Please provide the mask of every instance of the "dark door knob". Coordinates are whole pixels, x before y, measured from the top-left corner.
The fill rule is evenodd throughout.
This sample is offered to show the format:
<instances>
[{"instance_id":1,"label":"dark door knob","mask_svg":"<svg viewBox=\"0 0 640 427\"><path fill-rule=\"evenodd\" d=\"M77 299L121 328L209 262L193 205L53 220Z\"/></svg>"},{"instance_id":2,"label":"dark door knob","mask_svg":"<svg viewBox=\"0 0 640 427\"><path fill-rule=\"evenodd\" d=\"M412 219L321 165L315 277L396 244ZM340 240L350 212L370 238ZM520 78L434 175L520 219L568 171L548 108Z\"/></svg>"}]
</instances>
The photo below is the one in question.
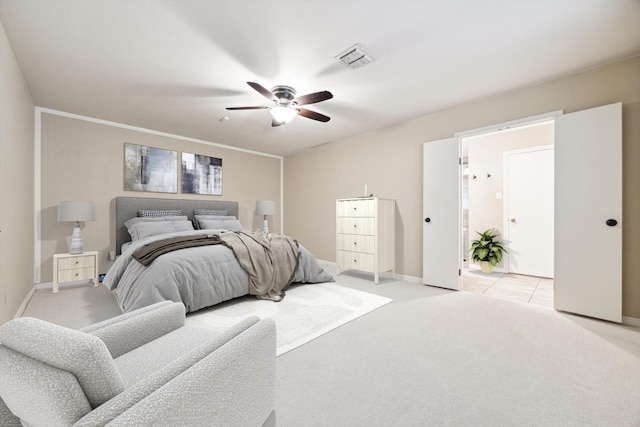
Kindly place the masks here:
<instances>
[{"instance_id":1,"label":"dark door knob","mask_svg":"<svg viewBox=\"0 0 640 427\"><path fill-rule=\"evenodd\" d=\"M617 225L617 220L613 219L609 219L606 221L606 225L610 226L612 227Z\"/></svg>"},{"instance_id":2,"label":"dark door knob","mask_svg":"<svg viewBox=\"0 0 640 427\"><path fill-rule=\"evenodd\" d=\"M431 220L428 216L426 219L425 217L425 222L429 223L430 221L431 223Z\"/></svg>"}]
</instances>

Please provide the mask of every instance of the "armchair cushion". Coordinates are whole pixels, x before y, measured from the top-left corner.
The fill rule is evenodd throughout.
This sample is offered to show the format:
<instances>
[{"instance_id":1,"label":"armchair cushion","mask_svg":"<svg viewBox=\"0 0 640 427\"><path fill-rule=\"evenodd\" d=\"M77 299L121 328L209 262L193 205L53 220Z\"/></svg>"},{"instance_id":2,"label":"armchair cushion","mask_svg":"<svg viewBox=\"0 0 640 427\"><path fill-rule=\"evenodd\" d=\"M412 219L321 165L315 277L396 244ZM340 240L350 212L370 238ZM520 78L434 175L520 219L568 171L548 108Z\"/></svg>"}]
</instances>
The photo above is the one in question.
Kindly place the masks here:
<instances>
[{"instance_id":1,"label":"armchair cushion","mask_svg":"<svg viewBox=\"0 0 640 427\"><path fill-rule=\"evenodd\" d=\"M124 382L105 344L100 338L75 330L70 329L35 318L24 317L15 319L0 326L0 344L10 349L51 366L71 373L76 377L90 404L94 408L104 403L124 390Z\"/></svg>"}]
</instances>

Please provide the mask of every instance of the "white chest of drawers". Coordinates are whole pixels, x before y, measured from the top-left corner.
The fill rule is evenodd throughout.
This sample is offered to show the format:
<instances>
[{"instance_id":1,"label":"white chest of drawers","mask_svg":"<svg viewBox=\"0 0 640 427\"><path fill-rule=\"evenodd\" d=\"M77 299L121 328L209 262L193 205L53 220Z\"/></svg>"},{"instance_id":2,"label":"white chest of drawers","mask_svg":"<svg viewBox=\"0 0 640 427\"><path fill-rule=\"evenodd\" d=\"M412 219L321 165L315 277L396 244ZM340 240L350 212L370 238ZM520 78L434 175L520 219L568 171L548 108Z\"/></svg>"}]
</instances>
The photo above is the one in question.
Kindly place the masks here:
<instances>
[{"instance_id":1,"label":"white chest of drawers","mask_svg":"<svg viewBox=\"0 0 640 427\"><path fill-rule=\"evenodd\" d=\"M53 293L57 293L59 289L59 283L69 282L74 281L91 280L96 287L99 283L98 278L98 251L88 251L81 254L54 254L53 261Z\"/></svg>"},{"instance_id":2,"label":"white chest of drawers","mask_svg":"<svg viewBox=\"0 0 640 427\"><path fill-rule=\"evenodd\" d=\"M379 284L379 273L390 271L395 278L395 200L372 197L365 198L341 199L336 200L336 221L337 233L336 242L338 275L341 270L355 269L374 273L374 283Z\"/></svg>"}]
</instances>

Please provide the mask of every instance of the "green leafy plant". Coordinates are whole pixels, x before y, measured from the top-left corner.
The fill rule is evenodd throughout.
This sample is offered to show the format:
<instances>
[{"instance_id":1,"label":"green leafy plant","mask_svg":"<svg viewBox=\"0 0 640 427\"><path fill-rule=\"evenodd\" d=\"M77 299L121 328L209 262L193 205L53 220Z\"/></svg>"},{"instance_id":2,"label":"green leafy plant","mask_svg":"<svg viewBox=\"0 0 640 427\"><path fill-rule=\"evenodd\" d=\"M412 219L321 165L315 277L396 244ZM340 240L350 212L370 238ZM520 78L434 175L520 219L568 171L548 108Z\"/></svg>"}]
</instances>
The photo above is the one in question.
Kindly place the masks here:
<instances>
[{"instance_id":1,"label":"green leafy plant","mask_svg":"<svg viewBox=\"0 0 640 427\"><path fill-rule=\"evenodd\" d=\"M476 233L480 235L479 239L471 241L471 246L469 251L472 252L472 261L476 263L483 261L487 261L494 267L502 260L503 252L508 252L503 246L501 242L494 240L499 234L494 234L495 228L491 228L481 233L476 231Z\"/></svg>"}]
</instances>

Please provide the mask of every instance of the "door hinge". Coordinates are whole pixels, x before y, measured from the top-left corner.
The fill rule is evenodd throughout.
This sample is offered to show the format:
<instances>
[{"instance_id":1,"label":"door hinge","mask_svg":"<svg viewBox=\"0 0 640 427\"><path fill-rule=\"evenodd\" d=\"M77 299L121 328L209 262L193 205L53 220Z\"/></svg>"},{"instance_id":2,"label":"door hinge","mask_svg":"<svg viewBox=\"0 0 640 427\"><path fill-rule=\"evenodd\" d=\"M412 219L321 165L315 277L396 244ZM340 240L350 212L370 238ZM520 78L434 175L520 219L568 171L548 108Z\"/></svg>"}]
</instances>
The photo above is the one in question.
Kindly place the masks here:
<instances>
[{"instance_id":1,"label":"door hinge","mask_svg":"<svg viewBox=\"0 0 640 427\"><path fill-rule=\"evenodd\" d=\"M458 161L459 159L459 163L457 164L462 165L462 158L459 157Z\"/></svg>"},{"instance_id":2,"label":"door hinge","mask_svg":"<svg viewBox=\"0 0 640 427\"><path fill-rule=\"evenodd\" d=\"M458 270L458 275L461 276L461 269Z\"/></svg>"}]
</instances>

